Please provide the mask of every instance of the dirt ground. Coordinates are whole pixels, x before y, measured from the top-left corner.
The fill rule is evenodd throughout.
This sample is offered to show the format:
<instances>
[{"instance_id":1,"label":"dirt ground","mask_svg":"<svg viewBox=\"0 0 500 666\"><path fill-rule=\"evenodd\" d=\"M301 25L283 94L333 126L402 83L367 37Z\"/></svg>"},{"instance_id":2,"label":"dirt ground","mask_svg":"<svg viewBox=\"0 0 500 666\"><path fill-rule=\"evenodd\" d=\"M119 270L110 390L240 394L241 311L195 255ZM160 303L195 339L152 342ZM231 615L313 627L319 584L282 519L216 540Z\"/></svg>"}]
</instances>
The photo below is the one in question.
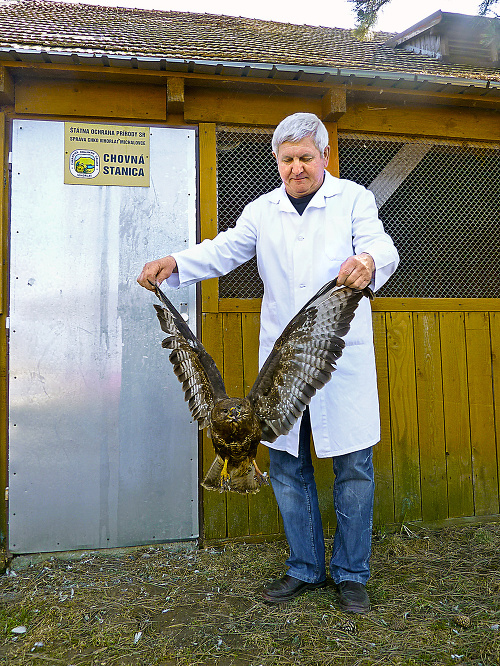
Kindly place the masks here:
<instances>
[{"instance_id":1,"label":"dirt ground","mask_svg":"<svg viewBox=\"0 0 500 666\"><path fill-rule=\"evenodd\" d=\"M12 665L167 666L179 665L250 666L295 665L409 666L419 664L485 666L500 665L500 523L414 533L407 528L397 535L376 535L374 542L371 579L368 586L374 609L366 616L348 616L340 611L334 586L308 593L280 607L265 606L259 599L261 584L285 573L286 543L250 544L231 543L199 550L172 552L165 548L147 547L126 555L87 553L72 561L55 558L19 570L9 569L0 579L0 663Z\"/></svg>"}]
</instances>

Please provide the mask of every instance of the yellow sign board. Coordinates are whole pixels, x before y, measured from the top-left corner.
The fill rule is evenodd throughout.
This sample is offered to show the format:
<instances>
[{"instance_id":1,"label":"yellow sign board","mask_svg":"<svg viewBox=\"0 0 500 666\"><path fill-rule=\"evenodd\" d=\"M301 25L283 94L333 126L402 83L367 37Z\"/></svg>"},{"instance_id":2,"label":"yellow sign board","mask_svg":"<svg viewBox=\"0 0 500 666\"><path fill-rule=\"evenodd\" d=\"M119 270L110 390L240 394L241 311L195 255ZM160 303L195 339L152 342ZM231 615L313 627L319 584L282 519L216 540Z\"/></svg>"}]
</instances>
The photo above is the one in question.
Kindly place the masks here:
<instances>
[{"instance_id":1,"label":"yellow sign board","mask_svg":"<svg viewBox=\"0 0 500 666\"><path fill-rule=\"evenodd\" d=\"M65 122L65 158L64 183L83 185L110 185L150 187L150 132L148 127L136 127L127 125L97 124Z\"/></svg>"}]
</instances>

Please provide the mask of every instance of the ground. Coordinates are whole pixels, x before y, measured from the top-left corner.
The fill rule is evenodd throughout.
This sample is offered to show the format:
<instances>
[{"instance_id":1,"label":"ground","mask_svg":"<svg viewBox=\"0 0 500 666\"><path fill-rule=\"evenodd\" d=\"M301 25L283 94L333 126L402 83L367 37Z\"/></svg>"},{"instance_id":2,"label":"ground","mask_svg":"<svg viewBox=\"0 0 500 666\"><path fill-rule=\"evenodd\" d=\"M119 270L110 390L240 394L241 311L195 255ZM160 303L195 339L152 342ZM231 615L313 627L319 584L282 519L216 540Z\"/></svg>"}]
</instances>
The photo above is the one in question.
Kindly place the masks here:
<instances>
[{"instance_id":1,"label":"ground","mask_svg":"<svg viewBox=\"0 0 500 666\"><path fill-rule=\"evenodd\" d=\"M500 665L500 523L415 532L405 527L399 534L378 534L373 542L372 577L368 586L374 609L365 616L348 616L340 611L334 586L308 593L281 607L266 607L258 598L261 584L283 574L287 543L247 544L228 543L202 549L173 552L154 546L123 555L88 553L73 561L53 558L16 571L15 566L0 578L0 663L16 665L162 666L206 664L216 666L268 666L275 665L322 666L414 665L418 664L482 666Z\"/></svg>"}]
</instances>

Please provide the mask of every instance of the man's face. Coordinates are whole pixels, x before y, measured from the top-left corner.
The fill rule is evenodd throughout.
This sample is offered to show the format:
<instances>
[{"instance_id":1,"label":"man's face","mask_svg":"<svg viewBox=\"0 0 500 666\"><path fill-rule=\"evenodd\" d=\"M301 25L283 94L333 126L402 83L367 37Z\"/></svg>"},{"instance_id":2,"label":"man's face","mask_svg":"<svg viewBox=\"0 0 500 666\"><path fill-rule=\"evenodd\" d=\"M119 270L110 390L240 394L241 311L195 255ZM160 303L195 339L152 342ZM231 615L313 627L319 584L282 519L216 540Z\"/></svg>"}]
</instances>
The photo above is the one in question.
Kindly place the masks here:
<instances>
[{"instance_id":1,"label":"man's face","mask_svg":"<svg viewBox=\"0 0 500 666\"><path fill-rule=\"evenodd\" d=\"M296 143L284 142L278 148L278 155L274 154L277 161L279 173L288 194L293 197L298 198L314 193L322 185L324 177L324 170L328 164L330 147L326 147L324 155L320 154L311 137L306 137Z\"/></svg>"}]
</instances>

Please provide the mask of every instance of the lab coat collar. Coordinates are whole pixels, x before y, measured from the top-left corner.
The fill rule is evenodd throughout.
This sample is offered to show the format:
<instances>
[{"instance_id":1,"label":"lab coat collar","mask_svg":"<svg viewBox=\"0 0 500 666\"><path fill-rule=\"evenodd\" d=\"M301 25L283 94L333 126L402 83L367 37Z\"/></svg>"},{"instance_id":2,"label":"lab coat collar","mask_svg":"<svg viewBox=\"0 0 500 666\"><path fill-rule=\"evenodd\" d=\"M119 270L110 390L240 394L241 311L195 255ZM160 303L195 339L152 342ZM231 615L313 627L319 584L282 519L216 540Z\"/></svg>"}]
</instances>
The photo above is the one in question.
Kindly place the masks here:
<instances>
[{"instance_id":1,"label":"lab coat collar","mask_svg":"<svg viewBox=\"0 0 500 666\"><path fill-rule=\"evenodd\" d=\"M324 182L310 202L308 207L322 208L326 206L326 199L341 193L341 181L337 178L325 171L325 175ZM287 195L284 183L278 188L270 192L268 196L270 201L278 205L280 211L289 212L296 212L294 207Z\"/></svg>"}]
</instances>

